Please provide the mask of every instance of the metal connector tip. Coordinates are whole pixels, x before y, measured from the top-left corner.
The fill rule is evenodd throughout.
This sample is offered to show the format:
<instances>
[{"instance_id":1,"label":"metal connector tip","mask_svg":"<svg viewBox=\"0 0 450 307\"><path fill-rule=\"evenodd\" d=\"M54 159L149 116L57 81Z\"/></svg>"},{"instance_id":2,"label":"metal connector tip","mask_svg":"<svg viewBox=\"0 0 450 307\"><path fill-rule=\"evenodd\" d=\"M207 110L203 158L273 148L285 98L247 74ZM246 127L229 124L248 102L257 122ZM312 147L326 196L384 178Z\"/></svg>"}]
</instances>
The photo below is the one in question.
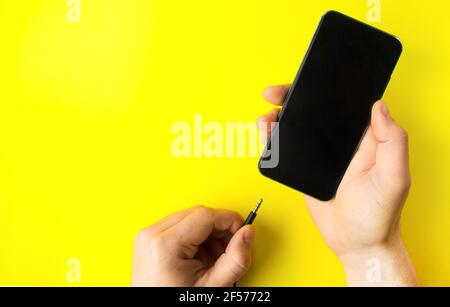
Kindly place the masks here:
<instances>
[{"instance_id":1,"label":"metal connector tip","mask_svg":"<svg viewBox=\"0 0 450 307\"><path fill-rule=\"evenodd\" d=\"M260 199L257 204L256 207L251 211L256 214L261 205L263 201L263 199Z\"/></svg>"}]
</instances>

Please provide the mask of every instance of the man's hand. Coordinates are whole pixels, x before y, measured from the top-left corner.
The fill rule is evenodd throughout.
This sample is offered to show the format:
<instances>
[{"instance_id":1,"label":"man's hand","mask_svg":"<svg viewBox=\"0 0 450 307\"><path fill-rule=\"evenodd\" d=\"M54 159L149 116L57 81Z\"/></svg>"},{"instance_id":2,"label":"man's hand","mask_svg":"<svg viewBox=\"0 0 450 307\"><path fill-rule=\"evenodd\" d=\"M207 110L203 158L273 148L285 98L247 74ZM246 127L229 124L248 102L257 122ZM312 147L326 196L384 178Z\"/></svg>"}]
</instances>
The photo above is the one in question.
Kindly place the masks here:
<instances>
[{"instance_id":1,"label":"man's hand","mask_svg":"<svg viewBox=\"0 0 450 307\"><path fill-rule=\"evenodd\" d=\"M252 243L255 233L254 228L250 225L240 228L243 223L242 217L234 212L198 206L169 216L138 233L135 244L132 282L132 286L231 286L250 268Z\"/></svg>"},{"instance_id":2,"label":"man's hand","mask_svg":"<svg viewBox=\"0 0 450 307\"><path fill-rule=\"evenodd\" d=\"M402 208L410 188L410 177L408 159L408 140L406 132L393 121L384 103L380 101L373 106L370 126L339 187L335 199L327 202L320 201L306 195L305 197L309 212L327 244L341 260L345 268L349 285L417 285L416 274L400 238L399 222ZM266 88L263 96L272 104L281 105L289 89L287 85ZM275 109L258 119L258 125L263 132L271 133L266 129L276 120L279 109Z\"/></svg>"}]
</instances>

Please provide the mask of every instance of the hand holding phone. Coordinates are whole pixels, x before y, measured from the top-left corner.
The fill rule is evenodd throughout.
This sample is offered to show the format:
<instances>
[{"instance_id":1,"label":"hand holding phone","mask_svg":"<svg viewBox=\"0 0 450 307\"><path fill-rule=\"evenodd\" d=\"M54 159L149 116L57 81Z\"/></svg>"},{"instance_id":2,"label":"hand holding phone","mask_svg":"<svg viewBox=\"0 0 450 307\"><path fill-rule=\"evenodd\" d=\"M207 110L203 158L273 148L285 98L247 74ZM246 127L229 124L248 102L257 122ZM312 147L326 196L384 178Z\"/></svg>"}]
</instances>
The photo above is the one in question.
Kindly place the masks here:
<instances>
[{"instance_id":1,"label":"hand holding phone","mask_svg":"<svg viewBox=\"0 0 450 307\"><path fill-rule=\"evenodd\" d=\"M294 188L304 193L309 212L327 244L343 263L349 286L418 286L416 273L401 239L399 227L400 215L410 187L407 134L391 117L385 104L379 101L373 105L382 95L401 52L401 46L398 40L385 33L367 26L336 12L329 12L323 17L306 57L292 87L286 86L269 87L264 95L270 103L284 106L280 113L274 110L258 120L260 128L267 129L269 123L280 121L275 127L267 148L259 164L261 172L268 177ZM381 263L378 274L383 278L368 278L367 268ZM264 168L266 158L273 158L266 153L274 153L279 162L273 168ZM271 147L274 140L278 145L278 153Z\"/></svg>"},{"instance_id":2,"label":"hand holding phone","mask_svg":"<svg viewBox=\"0 0 450 307\"><path fill-rule=\"evenodd\" d=\"M399 223L402 208L408 193L410 182L408 159L408 138L406 132L393 120L384 104L380 101L373 106L371 114L371 123L357 151L350 164L340 185L335 198L329 201L321 201L305 194L306 205L310 214L328 246L341 260L345 268L348 284L354 286L418 286L416 274L400 236ZM264 96L270 103L280 106L289 89L287 85L266 88ZM259 126L265 134L268 123L276 121L278 113L276 109L258 119ZM379 262L383 264L378 272L384 277L380 279L367 279L367 270Z\"/></svg>"}]
</instances>

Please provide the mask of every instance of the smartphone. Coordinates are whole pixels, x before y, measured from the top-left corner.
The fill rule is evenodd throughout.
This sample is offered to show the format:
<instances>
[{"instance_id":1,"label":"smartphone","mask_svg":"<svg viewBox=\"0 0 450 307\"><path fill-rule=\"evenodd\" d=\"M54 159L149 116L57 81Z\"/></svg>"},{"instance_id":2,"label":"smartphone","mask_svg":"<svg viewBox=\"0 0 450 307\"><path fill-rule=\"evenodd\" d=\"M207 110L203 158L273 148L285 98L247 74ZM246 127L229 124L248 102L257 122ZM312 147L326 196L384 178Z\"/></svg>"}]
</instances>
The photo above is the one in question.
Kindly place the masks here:
<instances>
[{"instance_id":1,"label":"smartphone","mask_svg":"<svg viewBox=\"0 0 450 307\"><path fill-rule=\"evenodd\" d=\"M322 18L294 81L280 111L277 124L273 127L272 134L260 159L258 167L263 175L287 186L320 200L325 201L334 198L340 183L356 151L369 123L373 104L381 99L402 51L402 44L396 37L335 11L329 11Z\"/></svg>"}]
</instances>

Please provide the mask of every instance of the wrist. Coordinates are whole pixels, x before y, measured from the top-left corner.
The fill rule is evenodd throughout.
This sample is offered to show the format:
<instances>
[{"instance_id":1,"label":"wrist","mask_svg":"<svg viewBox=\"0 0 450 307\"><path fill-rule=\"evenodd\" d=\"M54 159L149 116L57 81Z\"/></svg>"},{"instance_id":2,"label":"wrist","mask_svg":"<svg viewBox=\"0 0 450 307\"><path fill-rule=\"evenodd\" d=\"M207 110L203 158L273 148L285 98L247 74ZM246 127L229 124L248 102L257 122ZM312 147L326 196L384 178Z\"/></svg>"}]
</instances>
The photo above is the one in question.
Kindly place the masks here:
<instances>
[{"instance_id":1,"label":"wrist","mask_svg":"<svg viewBox=\"0 0 450 307\"><path fill-rule=\"evenodd\" d=\"M348 286L418 286L417 276L411 261L405 247L399 234L397 234L388 242L379 245L366 248L357 252L347 253L340 255L339 258L344 267Z\"/></svg>"}]
</instances>

